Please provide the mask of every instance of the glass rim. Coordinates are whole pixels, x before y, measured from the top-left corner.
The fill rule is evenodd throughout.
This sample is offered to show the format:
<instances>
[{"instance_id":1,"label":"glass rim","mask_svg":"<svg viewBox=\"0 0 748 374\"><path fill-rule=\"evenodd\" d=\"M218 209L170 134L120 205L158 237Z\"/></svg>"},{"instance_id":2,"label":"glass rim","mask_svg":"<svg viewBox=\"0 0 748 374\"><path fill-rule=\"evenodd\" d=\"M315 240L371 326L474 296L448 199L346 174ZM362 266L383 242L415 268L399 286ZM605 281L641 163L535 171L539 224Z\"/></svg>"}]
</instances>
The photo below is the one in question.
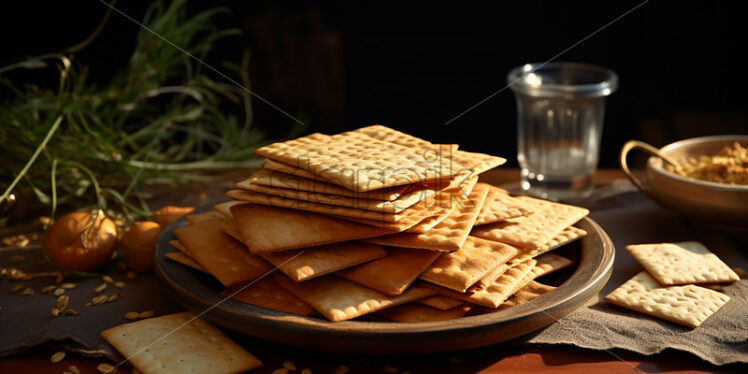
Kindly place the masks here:
<instances>
[{"instance_id":1,"label":"glass rim","mask_svg":"<svg viewBox=\"0 0 748 374\"><path fill-rule=\"evenodd\" d=\"M597 65L585 63L571 62L553 62L549 63L528 63L514 68L507 74L507 83L512 90L533 96L561 96L566 95L576 97L601 97L611 95L618 87L618 76L614 71ZM541 79L540 82L533 84L530 78L536 73L551 68L570 71L586 71L594 74L598 74L600 78L598 82L593 83L571 84L543 83Z\"/></svg>"}]
</instances>

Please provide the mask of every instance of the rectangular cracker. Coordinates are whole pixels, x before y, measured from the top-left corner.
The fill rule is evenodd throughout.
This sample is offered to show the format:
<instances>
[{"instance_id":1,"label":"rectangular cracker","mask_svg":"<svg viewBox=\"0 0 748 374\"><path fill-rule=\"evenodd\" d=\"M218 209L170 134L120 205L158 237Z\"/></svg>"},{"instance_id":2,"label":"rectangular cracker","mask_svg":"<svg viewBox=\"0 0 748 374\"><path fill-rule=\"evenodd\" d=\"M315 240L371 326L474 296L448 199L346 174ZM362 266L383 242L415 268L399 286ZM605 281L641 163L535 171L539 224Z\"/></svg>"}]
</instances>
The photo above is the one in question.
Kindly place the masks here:
<instances>
[{"instance_id":1,"label":"rectangular cracker","mask_svg":"<svg viewBox=\"0 0 748 374\"><path fill-rule=\"evenodd\" d=\"M426 287L413 286L401 295L392 297L350 281L333 275L329 275L299 283L294 282L283 274L278 274L273 278L279 285L297 296L329 319L334 322L347 320L384 309L433 295L437 292Z\"/></svg>"},{"instance_id":2,"label":"rectangular cracker","mask_svg":"<svg viewBox=\"0 0 748 374\"><path fill-rule=\"evenodd\" d=\"M468 237L463 246L457 251L443 254L421 275L420 279L461 292L466 292L470 286L477 282L497 266L506 262L517 254L517 249L506 244L474 237Z\"/></svg>"},{"instance_id":3,"label":"rectangular cracker","mask_svg":"<svg viewBox=\"0 0 748 374\"><path fill-rule=\"evenodd\" d=\"M170 240L168 243L172 246L186 255L187 257L192 258L190 254L188 249L178 240Z\"/></svg>"},{"instance_id":4,"label":"rectangular cracker","mask_svg":"<svg viewBox=\"0 0 748 374\"><path fill-rule=\"evenodd\" d=\"M158 373L164 374L175 373L215 373L219 372L236 373L251 370L263 365L258 359L238 345L211 324L189 312L182 312L120 325L101 332L101 336L113 346L141 372L145 374Z\"/></svg>"},{"instance_id":5,"label":"rectangular cracker","mask_svg":"<svg viewBox=\"0 0 748 374\"><path fill-rule=\"evenodd\" d=\"M188 250L190 256L226 287L256 279L273 270L273 266L261 258L250 253L244 245L227 235L221 230L219 220L209 220L174 229L174 233Z\"/></svg>"},{"instance_id":6,"label":"rectangular cracker","mask_svg":"<svg viewBox=\"0 0 748 374\"><path fill-rule=\"evenodd\" d=\"M235 239L240 242L244 243L244 239L241 234L238 225L234 219L228 219L220 221L222 231Z\"/></svg>"},{"instance_id":7,"label":"rectangular cracker","mask_svg":"<svg viewBox=\"0 0 748 374\"><path fill-rule=\"evenodd\" d=\"M244 242L252 253L278 252L288 250L372 237L392 233L391 229L375 227L362 224L334 218L319 214L254 204L249 204L232 207L232 211Z\"/></svg>"},{"instance_id":8,"label":"rectangular cracker","mask_svg":"<svg viewBox=\"0 0 748 374\"><path fill-rule=\"evenodd\" d=\"M535 266L532 270L535 277L536 278L555 272L570 266L573 264L573 261L565 257L558 255L554 253L546 253L542 255L535 258L537 262Z\"/></svg>"},{"instance_id":9,"label":"rectangular cracker","mask_svg":"<svg viewBox=\"0 0 748 374\"><path fill-rule=\"evenodd\" d=\"M492 308L496 308L517 290L532 281L531 270L536 261L531 259L510 268L496 280L493 284L482 290L475 292L462 293L443 287L432 285L428 287L433 287L444 295L466 301L470 303Z\"/></svg>"},{"instance_id":10,"label":"rectangular cracker","mask_svg":"<svg viewBox=\"0 0 748 374\"><path fill-rule=\"evenodd\" d=\"M273 253L264 253L259 255L274 265L296 282L300 282L386 256L387 252L379 246L355 241L329 244L309 248Z\"/></svg>"},{"instance_id":11,"label":"rectangular cracker","mask_svg":"<svg viewBox=\"0 0 748 374\"><path fill-rule=\"evenodd\" d=\"M618 306L694 328L700 325L720 308L729 301L730 297L722 293L695 285L675 286L663 287L650 275L646 271L642 271L605 297L606 301Z\"/></svg>"},{"instance_id":12,"label":"rectangular cracker","mask_svg":"<svg viewBox=\"0 0 748 374\"><path fill-rule=\"evenodd\" d=\"M472 305L465 305L445 310L438 309L417 303L410 303L383 310L377 313L377 314L395 322L412 323L442 321L451 320L460 318L464 316L472 309Z\"/></svg>"},{"instance_id":13,"label":"rectangular cracker","mask_svg":"<svg viewBox=\"0 0 748 374\"><path fill-rule=\"evenodd\" d=\"M306 211L328 215L342 216L354 218L392 222L396 222L408 216L410 212L406 210L405 212L397 213L386 213L354 208L324 204L259 193L253 191L239 190L231 190L226 193L226 197L240 201L282 208Z\"/></svg>"},{"instance_id":14,"label":"rectangular cracker","mask_svg":"<svg viewBox=\"0 0 748 374\"><path fill-rule=\"evenodd\" d=\"M505 193L506 191L489 184L489 191L486 200L476 221L475 225L483 225L503 221L507 219L528 215L532 213L532 209L520 200L516 198L512 197Z\"/></svg>"},{"instance_id":15,"label":"rectangular cracker","mask_svg":"<svg viewBox=\"0 0 748 374\"><path fill-rule=\"evenodd\" d=\"M520 195L519 199L533 210L533 213L516 222L506 221L476 227L472 234L486 239L504 242L524 248L532 249L539 248L559 234L566 228L577 222L589 213L587 209L570 205L552 202Z\"/></svg>"},{"instance_id":16,"label":"rectangular cracker","mask_svg":"<svg viewBox=\"0 0 748 374\"><path fill-rule=\"evenodd\" d=\"M166 257L174 261L182 264L202 272L208 273L208 271L198 263L192 259L192 258L181 252L170 252L165 254L165 258Z\"/></svg>"},{"instance_id":17,"label":"rectangular cracker","mask_svg":"<svg viewBox=\"0 0 748 374\"><path fill-rule=\"evenodd\" d=\"M662 285L675 285L695 283L713 283L734 282L740 279L734 271L700 242L691 241L687 242L628 245L626 248L637 261Z\"/></svg>"},{"instance_id":18,"label":"rectangular cracker","mask_svg":"<svg viewBox=\"0 0 748 374\"><path fill-rule=\"evenodd\" d=\"M397 199L403 193L412 188L412 185L407 185L381 189L365 192L356 192L335 184L307 178L303 178L295 175L287 174L273 170L261 169L247 179L236 184L236 188L243 189L250 184L261 185L268 187L301 191L305 191L330 195L343 196L355 198L390 201Z\"/></svg>"},{"instance_id":19,"label":"rectangular cracker","mask_svg":"<svg viewBox=\"0 0 748 374\"><path fill-rule=\"evenodd\" d=\"M502 310L529 302L551 291L555 290L556 287L546 285L533 281L532 281L520 289L499 306L498 310Z\"/></svg>"},{"instance_id":20,"label":"rectangular cracker","mask_svg":"<svg viewBox=\"0 0 748 374\"><path fill-rule=\"evenodd\" d=\"M315 314L315 310L305 303L300 299L277 284L269 276L247 285L238 285L221 291L222 295L242 302L267 308L273 310L299 315L309 316Z\"/></svg>"},{"instance_id":21,"label":"rectangular cracker","mask_svg":"<svg viewBox=\"0 0 748 374\"><path fill-rule=\"evenodd\" d=\"M444 151L442 146L437 153L429 148L413 148L378 140L363 134L354 132L347 132L331 136L322 136L314 134L284 142L276 143L256 149L254 154L292 165L297 165L331 182L359 192L389 187L452 177L465 167L451 160L451 148ZM298 163L301 158L304 162Z\"/></svg>"},{"instance_id":22,"label":"rectangular cracker","mask_svg":"<svg viewBox=\"0 0 748 374\"><path fill-rule=\"evenodd\" d=\"M471 193L468 199L461 202L462 205L457 207L453 212L441 222L428 231L420 234L410 233L403 233L370 239L366 240L376 244L410 248L426 249L444 251L454 251L460 249L466 241L475 220L485 199L488 189L482 186L476 186Z\"/></svg>"},{"instance_id":23,"label":"rectangular cracker","mask_svg":"<svg viewBox=\"0 0 748 374\"><path fill-rule=\"evenodd\" d=\"M433 263L440 254L439 252L424 250L386 247L387 255L376 260L351 268L339 271L337 275L391 296L401 295L421 273Z\"/></svg>"},{"instance_id":24,"label":"rectangular cracker","mask_svg":"<svg viewBox=\"0 0 748 374\"><path fill-rule=\"evenodd\" d=\"M431 296L418 300L419 303L441 310L448 310L464 304L463 301L438 294L438 295Z\"/></svg>"},{"instance_id":25,"label":"rectangular cracker","mask_svg":"<svg viewBox=\"0 0 748 374\"><path fill-rule=\"evenodd\" d=\"M425 199L436 194L436 190L429 188L417 188L413 187L404 193L400 194L398 198L392 201L386 201L344 196L298 190L271 187L244 181L237 183L236 187L246 191L249 191L291 199L335 206L352 208L384 213L399 213Z\"/></svg>"}]
</instances>

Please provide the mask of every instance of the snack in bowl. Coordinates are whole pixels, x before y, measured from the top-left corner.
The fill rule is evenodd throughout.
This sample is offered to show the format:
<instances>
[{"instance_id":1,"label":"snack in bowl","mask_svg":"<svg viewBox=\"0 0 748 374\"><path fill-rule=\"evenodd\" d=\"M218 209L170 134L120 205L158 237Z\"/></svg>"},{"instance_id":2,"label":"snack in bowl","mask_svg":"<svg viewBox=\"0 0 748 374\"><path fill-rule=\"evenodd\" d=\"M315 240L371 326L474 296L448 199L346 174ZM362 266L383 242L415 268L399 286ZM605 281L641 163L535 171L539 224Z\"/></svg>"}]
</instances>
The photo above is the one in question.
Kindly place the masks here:
<instances>
[{"instance_id":1,"label":"snack in bowl","mask_svg":"<svg viewBox=\"0 0 748 374\"><path fill-rule=\"evenodd\" d=\"M718 153L714 155L702 155L678 161L677 165L668 165L666 169L670 172L678 174L685 177L718 183L737 185L748 185L748 149L736 141L732 146L726 146Z\"/></svg>"},{"instance_id":2,"label":"snack in bowl","mask_svg":"<svg viewBox=\"0 0 748 374\"><path fill-rule=\"evenodd\" d=\"M266 158L264 168L236 183L235 188L225 195L232 200L215 206L215 214L200 213L187 217L191 224L174 230L180 241L172 243L181 255L168 257L198 270L197 264L227 287L222 294L241 301L281 311L309 315L310 310L331 321L338 322L371 315L400 322L435 321L497 311L513 294L521 293L508 305L518 305L548 291L534 279L555 267L543 261L544 268L533 271L538 256L587 235L584 230L571 226L588 214L587 209L531 198L510 196L506 191L477 181L479 174L505 163L504 158L460 150L457 145L434 144L377 124L336 135L314 134L260 148L255 153ZM284 290L274 297L293 301L293 305L271 302L273 290ZM566 267L572 262L554 259ZM281 271L265 276L276 267Z\"/></svg>"},{"instance_id":3,"label":"snack in bowl","mask_svg":"<svg viewBox=\"0 0 748 374\"><path fill-rule=\"evenodd\" d=\"M622 169L633 184L652 200L661 205L680 214L697 223L716 229L734 231L748 231L748 184L728 184L722 182L742 180L746 174L745 164L738 166L737 164L748 141L748 135L721 135L695 138L677 141L658 149L640 141L632 140L622 146L619 160ZM643 150L651 156L646 165L646 179L642 180L629 169L627 155L634 149ZM682 172L690 176L684 176L677 172L679 162L696 159L695 167L704 170L706 180L691 178L696 169L690 171L685 165L681 165ZM733 148L734 158L715 160L711 157L718 154L726 147ZM706 170L720 170L730 174L707 176ZM736 142L742 146L736 147Z\"/></svg>"}]
</instances>

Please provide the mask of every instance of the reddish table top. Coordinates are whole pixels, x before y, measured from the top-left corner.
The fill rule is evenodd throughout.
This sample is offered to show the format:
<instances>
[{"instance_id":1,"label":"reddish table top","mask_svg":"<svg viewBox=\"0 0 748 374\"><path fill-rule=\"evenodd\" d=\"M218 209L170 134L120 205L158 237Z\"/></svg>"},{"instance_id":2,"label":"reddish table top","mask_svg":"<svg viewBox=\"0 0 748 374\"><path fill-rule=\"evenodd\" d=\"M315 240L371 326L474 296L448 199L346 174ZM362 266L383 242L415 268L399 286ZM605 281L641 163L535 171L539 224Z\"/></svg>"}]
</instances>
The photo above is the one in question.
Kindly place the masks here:
<instances>
[{"instance_id":1,"label":"reddish table top","mask_svg":"<svg viewBox=\"0 0 748 374\"><path fill-rule=\"evenodd\" d=\"M252 373L271 373L286 361L292 361L300 370L305 367L311 368L313 373L328 373L340 365L348 365L350 373L501 373L525 373L592 372L617 373L650 372L707 373L716 372L742 372L746 368L733 365L722 367L715 367L689 354L671 351L651 356L644 356L625 351L594 351L568 346L546 347L514 347L492 346L457 353L412 357L378 357L366 358L342 356L305 351L269 343L261 352L254 352L265 364ZM59 364L50 364L49 359L54 352L49 346L42 346L22 355L0 359L0 373L61 373L74 364L84 373L96 373L96 366L100 363L109 361L99 358L87 358L70 354ZM502 184L519 181L519 170L506 168L487 172L481 179L489 183ZM625 177L619 169L598 170L596 180L602 182ZM202 189L194 191L203 200L209 198ZM197 195L183 194L180 199L194 199ZM123 366L118 372L130 373L129 369ZM179 204L179 201L168 201L169 204Z\"/></svg>"}]
</instances>

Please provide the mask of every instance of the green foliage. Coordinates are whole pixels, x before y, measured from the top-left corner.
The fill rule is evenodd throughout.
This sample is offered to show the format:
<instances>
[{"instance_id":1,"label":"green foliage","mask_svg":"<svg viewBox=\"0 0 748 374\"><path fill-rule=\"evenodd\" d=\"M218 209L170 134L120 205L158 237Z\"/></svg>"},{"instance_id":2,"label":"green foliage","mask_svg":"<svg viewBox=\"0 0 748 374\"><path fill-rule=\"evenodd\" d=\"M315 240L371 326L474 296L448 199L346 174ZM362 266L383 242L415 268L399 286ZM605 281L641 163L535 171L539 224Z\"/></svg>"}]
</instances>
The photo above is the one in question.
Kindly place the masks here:
<instances>
[{"instance_id":1,"label":"green foliage","mask_svg":"<svg viewBox=\"0 0 748 374\"><path fill-rule=\"evenodd\" d=\"M138 32L136 45L127 65L106 84L100 87L88 81L86 66L75 62L72 54L85 47L95 36L65 52L39 56L0 68L0 159L0 186L6 192L0 199L8 197L14 180L20 181L15 188L33 192L40 203L51 205L53 213L57 203L97 203L101 209L112 203L130 218L148 217L151 213L144 202L144 186L157 183L180 183L206 179L218 170L256 165L251 153L263 139L263 134L251 128L250 95L240 87L208 77L194 60L147 30L142 29ZM217 39L239 34L238 29L220 30L212 22L215 16L227 10L217 8L188 17L184 6L185 0L176 0L168 4L160 1L151 6L143 22L150 29L199 58L204 58ZM48 87L13 81L12 74L16 69L57 70L60 81ZM248 57L246 53L242 65L225 65L248 85L247 69ZM240 110L244 106L243 121L225 107L236 107Z\"/></svg>"}]
</instances>

